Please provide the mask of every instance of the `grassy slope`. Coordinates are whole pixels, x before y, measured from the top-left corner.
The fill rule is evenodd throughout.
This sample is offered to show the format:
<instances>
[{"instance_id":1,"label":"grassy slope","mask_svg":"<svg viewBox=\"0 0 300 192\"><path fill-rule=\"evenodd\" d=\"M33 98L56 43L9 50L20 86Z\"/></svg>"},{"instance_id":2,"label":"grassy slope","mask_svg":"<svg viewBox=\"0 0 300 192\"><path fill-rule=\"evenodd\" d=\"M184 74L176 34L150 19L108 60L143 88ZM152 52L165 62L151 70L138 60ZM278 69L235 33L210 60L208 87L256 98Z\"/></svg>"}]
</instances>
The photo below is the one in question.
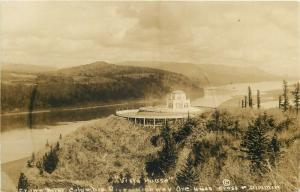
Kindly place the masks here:
<instances>
[{"instance_id":1,"label":"grassy slope","mask_svg":"<svg viewBox=\"0 0 300 192\"><path fill-rule=\"evenodd\" d=\"M64 187L68 187L72 185L87 186L106 186L109 175L118 175L127 171L131 173L133 178L138 178L143 171L145 163L149 154L155 153L159 148L154 148L150 143L151 136L156 135L155 130L149 129L145 130L140 127L136 127L125 120L111 116L94 124L83 127L65 139L59 156L60 160L58 169L50 175L46 174L40 177L36 168L27 169L26 174L30 179L32 186ZM227 154L227 156L219 176L215 176L214 173L217 168L215 163L216 159L213 157L208 160L200 171L200 186L212 186L221 184L223 179L229 179L236 185L280 185L283 191L292 191L300 184L297 180L298 168L300 160L299 142L300 134L300 119L293 114L283 114L281 110L271 109L266 111L269 115L273 116L277 123L283 121L287 116L295 118L294 123L285 131L278 134L279 140L283 143L282 150L283 154L277 168L272 170L265 176L263 180L257 181L252 177L248 168L250 163L237 157L240 153L238 150L241 140L227 133L223 133L219 132L218 136L213 132L208 132L205 126L205 122L211 118L210 113L204 114L197 119L197 126L193 133L186 139L184 147L180 148L177 164L175 169L170 176L174 176L183 166L194 142L205 140L214 144L218 141L222 142L223 147ZM244 109L234 108L229 110L224 117L233 120L239 120L239 129L243 131L247 130L248 123L264 111L252 109ZM286 141L294 140L287 145Z\"/></svg>"},{"instance_id":2,"label":"grassy slope","mask_svg":"<svg viewBox=\"0 0 300 192\"><path fill-rule=\"evenodd\" d=\"M46 173L40 177L37 168L29 168L26 170L26 174L31 181L31 186L67 187L76 184L82 186L102 186L107 184L107 181L110 175L118 175L121 173L125 174L128 170L134 178L138 178L143 172L144 163L147 155L157 151L151 145L149 140L154 130L145 130L130 123L126 120L113 116L104 119L100 119L96 122L83 127L79 129L70 135L63 139L62 148L59 153L59 158L60 160L58 168L51 175ZM41 158L43 151L37 157Z\"/></svg>"}]
</instances>

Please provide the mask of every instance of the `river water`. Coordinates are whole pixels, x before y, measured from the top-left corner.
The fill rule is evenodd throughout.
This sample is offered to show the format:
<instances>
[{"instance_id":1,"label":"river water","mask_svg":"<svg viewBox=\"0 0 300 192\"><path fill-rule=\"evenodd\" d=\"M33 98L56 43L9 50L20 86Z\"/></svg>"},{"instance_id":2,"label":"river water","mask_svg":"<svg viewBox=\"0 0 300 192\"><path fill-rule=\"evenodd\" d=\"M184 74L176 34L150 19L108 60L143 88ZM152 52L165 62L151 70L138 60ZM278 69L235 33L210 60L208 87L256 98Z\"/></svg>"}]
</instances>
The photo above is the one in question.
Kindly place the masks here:
<instances>
[{"instance_id":1,"label":"river water","mask_svg":"<svg viewBox=\"0 0 300 192\"><path fill-rule=\"evenodd\" d=\"M116 109L121 107L126 108L139 107L145 104L135 104L130 103L119 106L113 106L89 108L82 108L75 110L61 110L31 114L30 119L28 114L8 115L1 115L1 149L1 163L3 163L27 157L44 147L47 141L50 143L56 142L58 139L60 134L64 136L72 132L81 126L96 119L105 117L115 113ZM260 83L253 83L231 84L222 86L205 88L205 96L192 101L192 105L197 106L217 107L224 102L233 98L234 97L247 94L248 86L251 86L254 97L258 88L262 96L272 90L278 90L282 88L282 82L262 82ZM262 107L268 108L277 106L277 102L276 98L269 98L262 102Z\"/></svg>"},{"instance_id":2,"label":"river water","mask_svg":"<svg viewBox=\"0 0 300 192\"><path fill-rule=\"evenodd\" d=\"M226 101L238 96L243 96L247 95L248 91L248 86L250 86L252 91L253 98L256 98L256 91L259 90L262 98L261 103L262 108L270 108L277 107L278 105L278 95L273 96L270 94L266 94L271 91L280 90L282 89L282 82L280 81L267 81L269 82L247 83L233 84L229 84L221 86L213 87L206 88L204 91L205 96L192 101L192 105L197 106L204 106L217 107ZM234 106L234 107L238 106L238 103Z\"/></svg>"}]
</instances>

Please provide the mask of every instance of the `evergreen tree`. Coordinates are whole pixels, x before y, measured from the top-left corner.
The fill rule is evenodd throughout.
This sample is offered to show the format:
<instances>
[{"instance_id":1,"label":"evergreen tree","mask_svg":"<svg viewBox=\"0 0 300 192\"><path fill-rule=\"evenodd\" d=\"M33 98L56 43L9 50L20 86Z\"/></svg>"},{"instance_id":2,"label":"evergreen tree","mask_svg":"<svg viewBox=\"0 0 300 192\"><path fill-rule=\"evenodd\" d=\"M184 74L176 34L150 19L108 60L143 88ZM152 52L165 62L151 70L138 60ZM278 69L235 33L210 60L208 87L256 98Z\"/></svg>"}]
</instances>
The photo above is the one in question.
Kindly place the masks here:
<instances>
[{"instance_id":1,"label":"evergreen tree","mask_svg":"<svg viewBox=\"0 0 300 192\"><path fill-rule=\"evenodd\" d=\"M297 82L296 87L294 91L292 93L294 97L294 105L297 113L298 115L300 104L300 87L299 82Z\"/></svg>"},{"instance_id":2,"label":"evergreen tree","mask_svg":"<svg viewBox=\"0 0 300 192\"><path fill-rule=\"evenodd\" d=\"M260 92L261 91L257 90L257 108L260 109L260 101L261 103L260 98Z\"/></svg>"},{"instance_id":3,"label":"evergreen tree","mask_svg":"<svg viewBox=\"0 0 300 192\"><path fill-rule=\"evenodd\" d=\"M27 161L27 167L33 167L35 160L35 155L36 154L32 153L31 159Z\"/></svg>"},{"instance_id":4,"label":"evergreen tree","mask_svg":"<svg viewBox=\"0 0 300 192\"><path fill-rule=\"evenodd\" d=\"M146 186L145 177L144 173L141 173L140 180L140 188L144 189Z\"/></svg>"},{"instance_id":5,"label":"evergreen tree","mask_svg":"<svg viewBox=\"0 0 300 192\"><path fill-rule=\"evenodd\" d=\"M202 167L206 161L206 156L205 152L209 146L209 143L208 143L204 141L200 142L197 142L193 144L192 152L194 157L194 166L198 166L200 165Z\"/></svg>"},{"instance_id":6,"label":"evergreen tree","mask_svg":"<svg viewBox=\"0 0 300 192\"><path fill-rule=\"evenodd\" d=\"M252 97L252 93L251 88L252 87L248 86L248 95L249 107L253 108L251 107L253 107L253 103L252 100L253 102Z\"/></svg>"},{"instance_id":7,"label":"evergreen tree","mask_svg":"<svg viewBox=\"0 0 300 192\"><path fill-rule=\"evenodd\" d=\"M35 160L35 153L33 152L31 157L31 161L34 162Z\"/></svg>"},{"instance_id":8,"label":"evergreen tree","mask_svg":"<svg viewBox=\"0 0 300 192\"><path fill-rule=\"evenodd\" d=\"M276 134L273 135L275 136L273 136L269 145L269 156L270 164L274 167L276 167L276 165L281 155L280 144L280 142L279 142Z\"/></svg>"},{"instance_id":9,"label":"evergreen tree","mask_svg":"<svg viewBox=\"0 0 300 192\"><path fill-rule=\"evenodd\" d=\"M289 109L289 105L288 90L288 86L287 81L284 80L283 83L283 105L282 103L283 107L283 110L286 111L287 111L288 107Z\"/></svg>"},{"instance_id":10,"label":"evergreen tree","mask_svg":"<svg viewBox=\"0 0 300 192\"><path fill-rule=\"evenodd\" d=\"M267 172L267 168L268 150L269 141L267 137L266 132L269 128L268 125L268 118L264 117L263 115L259 115L259 116L255 121L250 124L241 144L241 151L242 151L246 153L246 157L250 162L250 169L253 174L256 174L260 176Z\"/></svg>"},{"instance_id":11,"label":"evergreen tree","mask_svg":"<svg viewBox=\"0 0 300 192\"><path fill-rule=\"evenodd\" d=\"M234 126L232 132L233 130L233 134L236 139L237 139L241 132L240 129L239 125L240 127L240 124L238 120L237 119L234 123Z\"/></svg>"},{"instance_id":12,"label":"evergreen tree","mask_svg":"<svg viewBox=\"0 0 300 192\"><path fill-rule=\"evenodd\" d=\"M153 146L157 147L158 146L158 142L160 137L160 135L155 135L151 137L150 141Z\"/></svg>"},{"instance_id":13,"label":"evergreen tree","mask_svg":"<svg viewBox=\"0 0 300 192\"><path fill-rule=\"evenodd\" d=\"M279 95L279 102L278 104L279 110L282 106L282 97L283 96Z\"/></svg>"},{"instance_id":14,"label":"evergreen tree","mask_svg":"<svg viewBox=\"0 0 300 192\"><path fill-rule=\"evenodd\" d=\"M221 141L218 142L213 144L212 144L210 148L210 156L215 157L215 160L214 173L216 177L219 177L222 171L222 169L225 164L225 162L227 158L227 154L223 147L224 143Z\"/></svg>"},{"instance_id":15,"label":"evergreen tree","mask_svg":"<svg viewBox=\"0 0 300 192\"><path fill-rule=\"evenodd\" d=\"M186 122L185 122L183 126L178 132L174 133L174 139L176 143L179 143L183 141L191 134L194 127L196 126L192 119L188 118Z\"/></svg>"},{"instance_id":16,"label":"evergreen tree","mask_svg":"<svg viewBox=\"0 0 300 192\"><path fill-rule=\"evenodd\" d=\"M289 129L290 126L294 123L293 119L288 116L287 116L285 120L284 120L279 123L278 124L276 127L276 131L279 132L281 132L285 130Z\"/></svg>"},{"instance_id":17,"label":"evergreen tree","mask_svg":"<svg viewBox=\"0 0 300 192\"><path fill-rule=\"evenodd\" d=\"M58 156L58 152L56 148L54 149L53 150L51 146L50 152L46 153L43 158L43 169L47 172L51 174L56 168L59 161Z\"/></svg>"},{"instance_id":18,"label":"evergreen tree","mask_svg":"<svg viewBox=\"0 0 300 192\"><path fill-rule=\"evenodd\" d=\"M244 108L244 100L242 98L242 108Z\"/></svg>"},{"instance_id":19,"label":"evergreen tree","mask_svg":"<svg viewBox=\"0 0 300 192\"><path fill-rule=\"evenodd\" d=\"M223 133L224 131L229 133L233 135L235 135L234 131L235 131L236 126L235 121L234 121L232 116L226 112L221 112L217 110L212 114L212 118L208 120L206 124L206 128L210 131L212 131L216 132L217 137L221 131Z\"/></svg>"},{"instance_id":20,"label":"evergreen tree","mask_svg":"<svg viewBox=\"0 0 300 192\"><path fill-rule=\"evenodd\" d=\"M39 161L37 161L36 166L39 170L39 174L42 175L44 170L43 169L42 163L44 158L43 156L43 159Z\"/></svg>"},{"instance_id":21,"label":"evergreen tree","mask_svg":"<svg viewBox=\"0 0 300 192\"><path fill-rule=\"evenodd\" d=\"M190 190L193 191L193 187L196 186L199 181L199 176L195 169L193 160L191 155L190 153L187 159L186 163L184 167L180 172L176 174L176 182L178 186L183 187L189 187Z\"/></svg>"},{"instance_id":22,"label":"evergreen tree","mask_svg":"<svg viewBox=\"0 0 300 192\"><path fill-rule=\"evenodd\" d=\"M177 158L177 153L176 144L173 137L172 138L171 130L167 122L164 127L162 129L160 134L164 142L164 145L162 149L158 154L158 157L149 161L146 162L146 170L149 176L153 178L160 178L165 176L171 169L175 167Z\"/></svg>"},{"instance_id":23,"label":"evergreen tree","mask_svg":"<svg viewBox=\"0 0 300 192\"><path fill-rule=\"evenodd\" d=\"M60 145L59 142L57 142L54 150L57 151L60 149Z\"/></svg>"},{"instance_id":24,"label":"evergreen tree","mask_svg":"<svg viewBox=\"0 0 300 192\"><path fill-rule=\"evenodd\" d=\"M160 134L165 144L165 145L169 145L172 140L172 138L171 129L170 129L168 121L167 120L165 124L161 130L161 134Z\"/></svg>"},{"instance_id":25,"label":"evergreen tree","mask_svg":"<svg viewBox=\"0 0 300 192\"><path fill-rule=\"evenodd\" d=\"M18 191L24 191L24 192L28 190L28 186L29 186L28 180L24 173L21 172L19 177L18 186Z\"/></svg>"},{"instance_id":26,"label":"evergreen tree","mask_svg":"<svg viewBox=\"0 0 300 192\"><path fill-rule=\"evenodd\" d=\"M246 109L247 107L247 96L245 96L244 99L244 105Z\"/></svg>"},{"instance_id":27,"label":"evergreen tree","mask_svg":"<svg viewBox=\"0 0 300 192\"><path fill-rule=\"evenodd\" d=\"M164 128L163 128L162 132L162 136L164 141L164 145L162 150L163 151L159 152L159 160L161 165L161 169L164 173L168 173L170 169L174 167L176 165L177 155L176 144L174 139L172 136L171 131L169 127L168 122Z\"/></svg>"}]
</instances>

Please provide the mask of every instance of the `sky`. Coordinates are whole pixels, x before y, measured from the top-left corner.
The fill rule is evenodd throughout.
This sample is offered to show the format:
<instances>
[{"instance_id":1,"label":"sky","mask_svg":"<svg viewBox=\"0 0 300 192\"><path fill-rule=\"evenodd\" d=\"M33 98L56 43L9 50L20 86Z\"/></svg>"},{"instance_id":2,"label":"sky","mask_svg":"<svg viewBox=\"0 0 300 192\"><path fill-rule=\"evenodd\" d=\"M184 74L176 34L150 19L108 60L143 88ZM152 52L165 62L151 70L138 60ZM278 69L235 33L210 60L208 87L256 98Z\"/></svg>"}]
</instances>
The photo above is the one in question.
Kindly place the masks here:
<instances>
[{"instance_id":1,"label":"sky","mask_svg":"<svg viewBox=\"0 0 300 192\"><path fill-rule=\"evenodd\" d=\"M197 64L215 64L245 66L254 66L278 74L300 74L300 7L298 2L186 2L108 2L93 1L41 2L2 1L0 5L0 37L1 59L2 63L21 63L52 66L60 68L89 63L100 60L114 63L129 60L190 62Z\"/></svg>"}]
</instances>

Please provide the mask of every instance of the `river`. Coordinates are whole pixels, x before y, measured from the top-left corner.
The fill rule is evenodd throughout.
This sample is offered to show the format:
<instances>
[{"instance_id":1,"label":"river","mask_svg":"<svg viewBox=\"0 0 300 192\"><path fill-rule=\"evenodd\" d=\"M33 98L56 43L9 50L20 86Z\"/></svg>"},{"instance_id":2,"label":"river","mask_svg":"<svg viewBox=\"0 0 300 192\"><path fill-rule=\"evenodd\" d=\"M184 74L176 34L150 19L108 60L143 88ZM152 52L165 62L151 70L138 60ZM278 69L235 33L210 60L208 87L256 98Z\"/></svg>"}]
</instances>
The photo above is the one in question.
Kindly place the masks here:
<instances>
[{"instance_id":1,"label":"river","mask_svg":"<svg viewBox=\"0 0 300 192\"><path fill-rule=\"evenodd\" d=\"M77 129L79 127L94 119L106 117L115 113L116 108L137 107L144 105L140 103L130 104L126 104L114 106L104 106L84 108L79 108L75 110L64 110L48 111L32 114L30 118L28 114L4 115L1 116L1 149L1 163L4 163L27 157L44 147L47 142L50 143L56 142L61 134L63 137ZM205 96L192 101L192 105L197 106L201 106L216 107L225 102L237 96L246 95L247 93L248 86L251 86L254 97L258 88L260 90L262 97L262 107L268 108L277 106L277 102L276 97L267 96L268 91L279 90L282 88L282 82L275 82L246 83L238 84L230 84L222 86L205 88L204 92Z\"/></svg>"}]
</instances>

